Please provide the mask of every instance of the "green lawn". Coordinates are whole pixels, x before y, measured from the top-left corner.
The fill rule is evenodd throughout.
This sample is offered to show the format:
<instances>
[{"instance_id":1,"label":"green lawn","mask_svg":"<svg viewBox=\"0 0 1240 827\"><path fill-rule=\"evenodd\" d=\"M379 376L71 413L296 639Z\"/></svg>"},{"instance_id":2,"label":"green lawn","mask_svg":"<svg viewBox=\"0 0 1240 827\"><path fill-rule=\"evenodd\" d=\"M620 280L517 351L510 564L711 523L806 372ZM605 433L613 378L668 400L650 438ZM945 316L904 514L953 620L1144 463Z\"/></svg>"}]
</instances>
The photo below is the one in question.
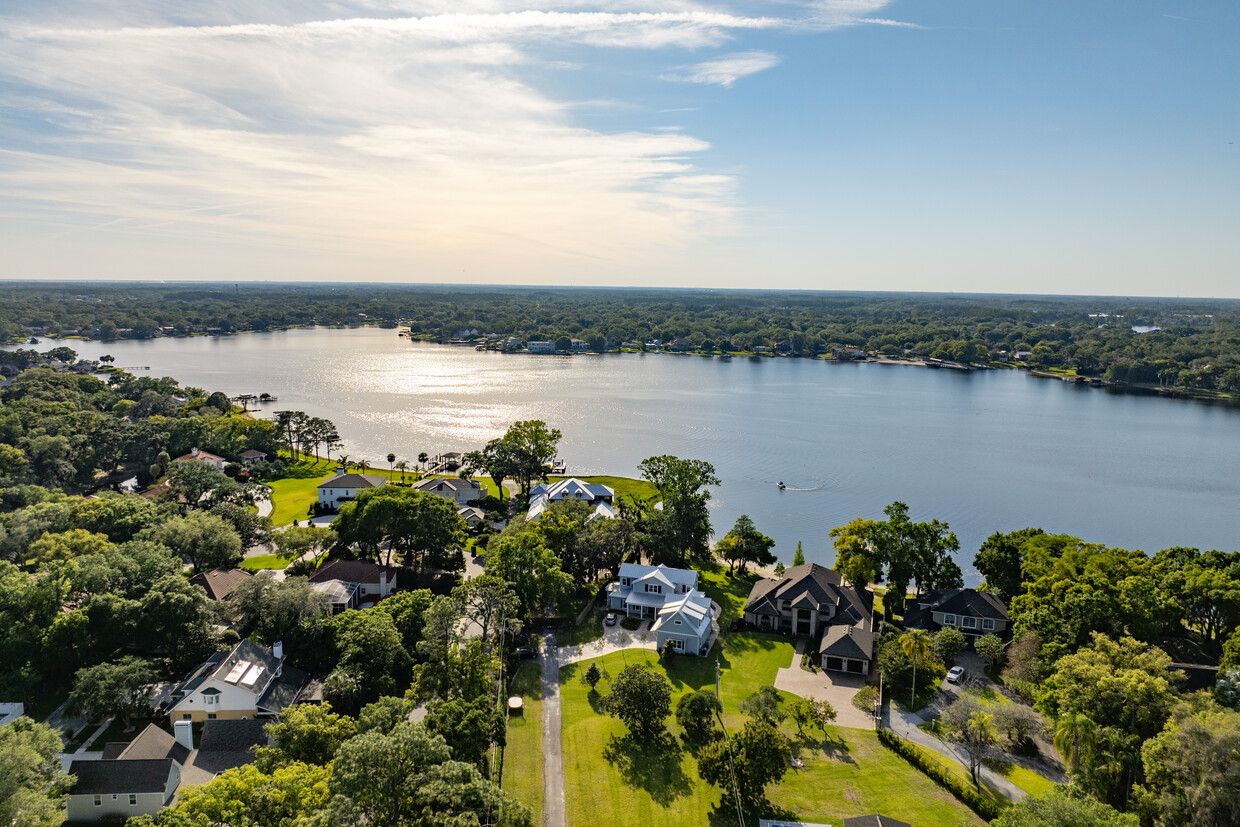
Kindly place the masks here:
<instances>
[{"instance_id":1,"label":"green lawn","mask_svg":"<svg viewBox=\"0 0 1240 827\"><path fill-rule=\"evenodd\" d=\"M524 662L511 685L509 694L520 695L524 700L524 712L522 716L509 716L503 767L502 788L533 811L535 824L542 824L544 807L543 748L543 727L541 689L541 666L531 662Z\"/></svg>"},{"instance_id":2,"label":"green lawn","mask_svg":"<svg viewBox=\"0 0 1240 827\"><path fill-rule=\"evenodd\" d=\"M587 615L581 625L556 630L556 637L557 645L580 645L591 642L603 637L604 631L603 621L606 611L601 607Z\"/></svg>"},{"instance_id":3,"label":"green lawn","mask_svg":"<svg viewBox=\"0 0 1240 827\"><path fill-rule=\"evenodd\" d=\"M292 559L290 555L285 555L271 554L245 558L240 564L240 568L255 572L263 570L278 569L284 569L289 565Z\"/></svg>"},{"instance_id":4,"label":"green lawn","mask_svg":"<svg viewBox=\"0 0 1240 827\"><path fill-rule=\"evenodd\" d=\"M271 516L272 524L276 526L290 525L294 520L303 521L310 517L309 510L318 498L317 485L335 474L336 463L320 459L315 461L304 460L292 463L285 477L265 482L272 490L271 498L273 509Z\"/></svg>"},{"instance_id":5,"label":"green lawn","mask_svg":"<svg viewBox=\"0 0 1240 827\"><path fill-rule=\"evenodd\" d=\"M1032 796L1041 797L1055 787L1056 783L1033 771L1005 761L988 762L987 766Z\"/></svg>"},{"instance_id":6,"label":"green lawn","mask_svg":"<svg viewBox=\"0 0 1240 827\"><path fill-rule=\"evenodd\" d=\"M674 738L658 749L633 745L626 739L623 724L595 711L600 698L579 680L591 660L561 668L562 715L566 798L569 824L637 822L665 825L707 825L720 801L720 791L699 780L693 755L682 747L674 717L667 719ZM767 789L771 802L782 817L839 823L843 817L879 811L924 827L953 827L982 824L970 811L897 756L882 747L871 732L832 728L826 740L799 737L791 723L784 725L805 768L790 771L781 784ZM740 727L745 717L738 712L739 701L763 685L773 684L776 670L792 661L793 647L790 641L774 635L739 634L728 636L719 656L722 699L728 728ZM674 688L673 705L684 692L714 687L715 658L676 657L665 671ZM654 652L630 650L595 660L609 673L616 676L628 663L645 662L662 669Z\"/></svg>"},{"instance_id":7,"label":"green lawn","mask_svg":"<svg viewBox=\"0 0 1240 827\"><path fill-rule=\"evenodd\" d=\"M586 476L578 478L588 482L606 485L614 490L617 499L623 496L634 497L643 501L658 498L658 491L653 484L645 480L615 476ZM566 477L550 477L552 482Z\"/></svg>"}]
</instances>

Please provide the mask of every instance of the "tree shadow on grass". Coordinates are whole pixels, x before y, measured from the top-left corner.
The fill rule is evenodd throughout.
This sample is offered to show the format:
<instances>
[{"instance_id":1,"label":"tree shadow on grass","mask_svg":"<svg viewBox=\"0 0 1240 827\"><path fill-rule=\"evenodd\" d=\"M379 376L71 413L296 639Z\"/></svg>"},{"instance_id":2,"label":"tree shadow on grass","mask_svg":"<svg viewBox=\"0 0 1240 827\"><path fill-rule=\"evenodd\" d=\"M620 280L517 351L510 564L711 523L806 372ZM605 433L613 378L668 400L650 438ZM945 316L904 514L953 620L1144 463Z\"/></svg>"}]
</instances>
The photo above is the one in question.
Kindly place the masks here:
<instances>
[{"instance_id":1,"label":"tree shadow on grass","mask_svg":"<svg viewBox=\"0 0 1240 827\"><path fill-rule=\"evenodd\" d=\"M800 823L799 815L787 808L778 806L765 799L758 802L742 802L744 821L744 827L757 827L760 820L764 818L793 823ZM711 827L736 827L740 825L735 797L726 791L719 801L708 812L708 822Z\"/></svg>"},{"instance_id":2,"label":"tree shadow on grass","mask_svg":"<svg viewBox=\"0 0 1240 827\"><path fill-rule=\"evenodd\" d=\"M790 740L793 758L802 758L802 752L812 753L820 751L826 759L847 764L855 764L849 744L841 737L834 735L825 735L817 736L812 732L808 731L800 734Z\"/></svg>"},{"instance_id":3,"label":"tree shadow on grass","mask_svg":"<svg viewBox=\"0 0 1240 827\"><path fill-rule=\"evenodd\" d=\"M604 749L603 756L621 775L624 782L630 786L645 790L658 805L668 806L677 799L690 793L693 786L682 765L682 749L676 738L665 731L657 736L651 736L649 741L638 741L631 735L612 737Z\"/></svg>"}]
</instances>

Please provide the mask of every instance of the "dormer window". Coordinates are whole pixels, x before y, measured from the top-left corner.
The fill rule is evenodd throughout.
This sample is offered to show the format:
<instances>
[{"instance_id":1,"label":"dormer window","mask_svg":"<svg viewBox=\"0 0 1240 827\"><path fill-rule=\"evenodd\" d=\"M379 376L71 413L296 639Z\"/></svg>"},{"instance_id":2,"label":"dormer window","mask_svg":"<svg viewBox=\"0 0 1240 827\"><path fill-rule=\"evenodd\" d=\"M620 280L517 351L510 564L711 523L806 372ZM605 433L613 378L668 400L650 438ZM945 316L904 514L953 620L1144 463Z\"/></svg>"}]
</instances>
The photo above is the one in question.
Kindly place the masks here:
<instances>
[{"instance_id":1,"label":"dormer window","mask_svg":"<svg viewBox=\"0 0 1240 827\"><path fill-rule=\"evenodd\" d=\"M953 614L945 614L943 620L943 625L948 626L954 626L956 623L956 616Z\"/></svg>"},{"instance_id":2,"label":"dormer window","mask_svg":"<svg viewBox=\"0 0 1240 827\"><path fill-rule=\"evenodd\" d=\"M976 629L976 618L968 616L961 617L961 627L968 629Z\"/></svg>"},{"instance_id":3,"label":"dormer window","mask_svg":"<svg viewBox=\"0 0 1240 827\"><path fill-rule=\"evenodd\" d=\"M621 585L626 586L631 585L631 580L627 577L621 577Z\"/></svg>"},{"instance_id":4,"label":"dormer window","mask_svg":"<svg viewBox=\"0 0 1240 827\"><path fill-rule=\"evenodd\" d=\"M645 586L645 592L650 593L661 594L661 586L657 584L646 583Z\"/></svg>"}]
</instances>

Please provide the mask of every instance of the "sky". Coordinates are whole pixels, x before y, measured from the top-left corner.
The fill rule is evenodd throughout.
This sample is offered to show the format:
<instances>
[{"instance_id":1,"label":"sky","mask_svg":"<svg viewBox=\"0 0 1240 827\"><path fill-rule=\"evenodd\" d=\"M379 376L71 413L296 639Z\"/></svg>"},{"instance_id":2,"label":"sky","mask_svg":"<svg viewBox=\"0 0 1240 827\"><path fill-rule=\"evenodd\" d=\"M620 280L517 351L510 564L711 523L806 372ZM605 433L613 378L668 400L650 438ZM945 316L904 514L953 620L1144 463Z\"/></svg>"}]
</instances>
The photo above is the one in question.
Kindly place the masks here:
<instances>
[{"instance_id":1,"label":"sky","mask_svg":"<svg viewBox=\"0 0 1240 827\"><path fill-rule=\"evenodd\" d=\"M0 278L348 281L936 291L1240 297L1240 3L1228 0L804 0L734 3L646 0L4 0L0 22Z\"/></svg>"}]
</instances>

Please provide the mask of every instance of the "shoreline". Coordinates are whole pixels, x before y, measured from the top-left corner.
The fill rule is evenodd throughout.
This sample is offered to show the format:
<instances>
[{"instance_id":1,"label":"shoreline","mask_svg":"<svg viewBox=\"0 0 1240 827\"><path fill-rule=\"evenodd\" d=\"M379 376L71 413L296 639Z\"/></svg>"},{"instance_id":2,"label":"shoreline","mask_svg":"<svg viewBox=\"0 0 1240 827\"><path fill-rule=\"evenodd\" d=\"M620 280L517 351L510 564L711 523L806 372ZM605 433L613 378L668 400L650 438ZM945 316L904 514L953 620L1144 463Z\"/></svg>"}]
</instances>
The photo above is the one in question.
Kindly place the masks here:
<instances>
[{"instance_id":1,"label":"shoreline","mask_svg":"<svg viewBox=\"0 0 1240 827\"><path fill-rule=\"evenodd\" d=\"M867 354L863 359L838 359L829 354L806 355L780 352L724 351L705 353L698 351L616 349L601 353L591 351L531 353L527 350L505 350L498 348L482 348L486 352L523 355L568 357L577 356L616 356L635 353L657 355L724 359L745 358L754 360L784 358L805 359L840 365L869 363L966 372L990 370L1020 370L1037 379L1054 379L1114 393L1161 397L1222 405L1226 407L1240 407L1240 397L1221 391L1156 386L1109 381L1101 377L1070 373L1031 368L1023 363L968 364L917 356L902 357ZM114 343L149 342L165 339L221 338L248 334L285 332L297 330L394 330L400 338L415 342L452 347L479 347L476 341L443 341L421 334L411 334L398 323L390 327L377 322L345 325L295 324L260 330L220 331L197 331L186 334L164 334L141 338L97 339L79 336L31 336L40 340L37 346L28 341L0 343L0 349L36 348L50 343L54 346L73 346L69 343L89 343L104 347Z\"/></svg>"}]
</instances>

